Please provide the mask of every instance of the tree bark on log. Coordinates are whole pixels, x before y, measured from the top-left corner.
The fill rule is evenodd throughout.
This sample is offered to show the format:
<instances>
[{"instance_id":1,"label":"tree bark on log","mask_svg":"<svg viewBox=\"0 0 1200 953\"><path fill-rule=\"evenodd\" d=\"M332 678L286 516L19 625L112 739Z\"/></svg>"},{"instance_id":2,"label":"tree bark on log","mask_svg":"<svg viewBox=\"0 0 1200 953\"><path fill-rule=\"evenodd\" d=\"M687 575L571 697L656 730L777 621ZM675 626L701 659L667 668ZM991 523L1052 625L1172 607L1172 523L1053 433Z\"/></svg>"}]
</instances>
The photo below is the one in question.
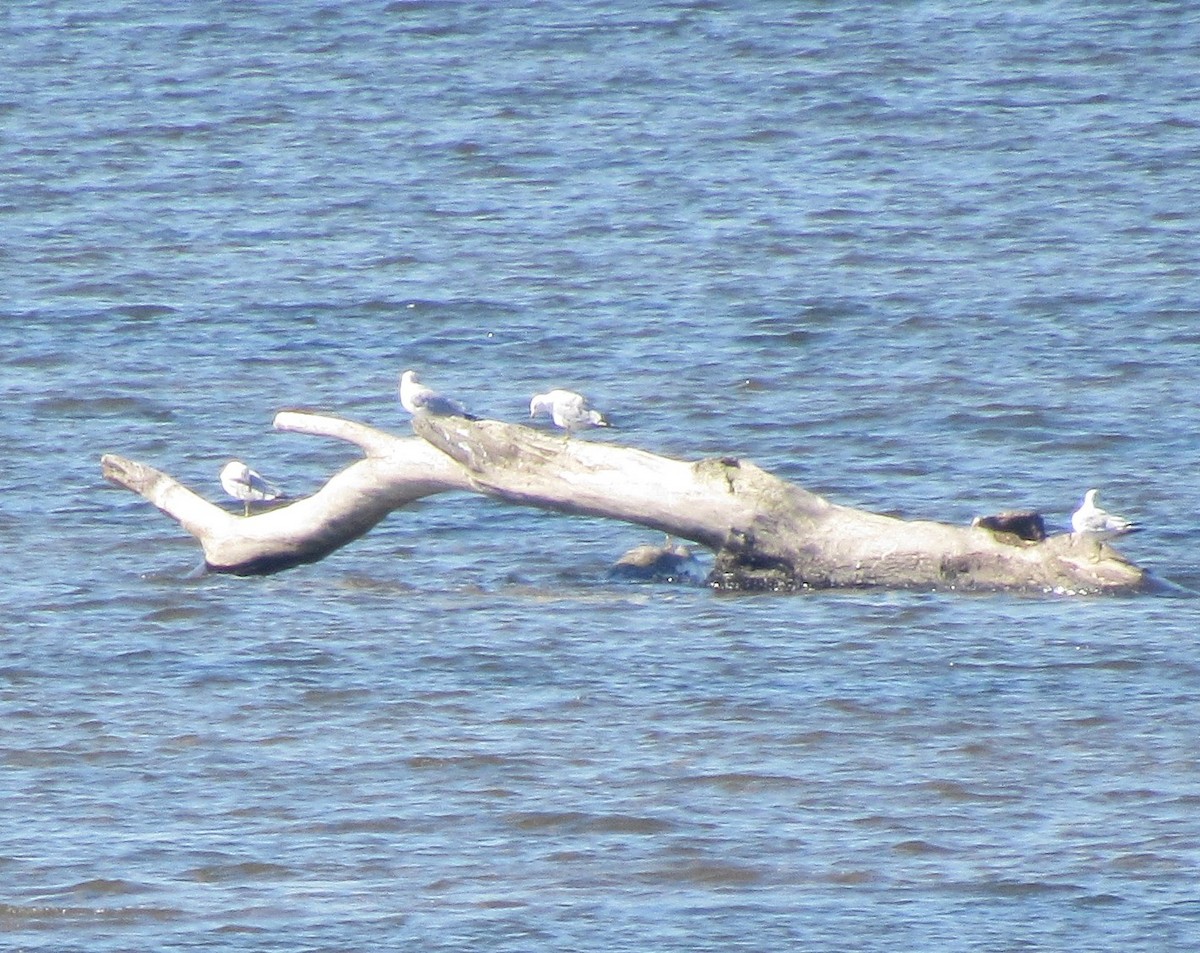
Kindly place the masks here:
<instances>
[{"instance_id":1,"label":"tree bark on log","mask_svg":"<svg viewBox=\"0 0 1200 953\"><path fill-rule=\"evenodd\" d=\"M365 457L336 474L316 494L245 518L209 502L158 470L111 454L101 458L104 477L143 496L199 540L210 570L244 575L270 573L318 560L369 531L389 513L421 498L447 491L471 491L511 503L576 514L620 519L698 543L717 553L709 584L721 589L790 591L810 588L863 587L1084 592L1136 591L1150 586L1149 576L1096 537L1064 533L1036 542L981 527L899 519L837 505L734 457L715 458L689 463L622 446L564 437L500 421L414 415L414 437L398 437L354 421L286 410L275 417L276 429L345 440L359 446Z\"/></svg>"}]
</instances>

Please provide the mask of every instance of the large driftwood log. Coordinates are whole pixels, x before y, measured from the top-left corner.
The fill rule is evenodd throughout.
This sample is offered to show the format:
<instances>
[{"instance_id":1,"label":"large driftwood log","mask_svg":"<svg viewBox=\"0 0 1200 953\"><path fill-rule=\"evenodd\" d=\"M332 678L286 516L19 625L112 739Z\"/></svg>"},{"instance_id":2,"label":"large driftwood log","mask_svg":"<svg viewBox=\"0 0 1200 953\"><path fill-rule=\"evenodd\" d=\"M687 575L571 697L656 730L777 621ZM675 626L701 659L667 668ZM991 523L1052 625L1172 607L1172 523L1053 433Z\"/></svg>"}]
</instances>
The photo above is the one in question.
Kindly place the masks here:
<instances>
[{"instance_id":1,"label":"large driftwood log","mask_svg":"<svg viewBox=\"0 0 1200 953\"><path fill-rule=\"evenodd\" d=\"M360 447L366 456L332 477L315 495L245 518L207 501L162 472L111 454L101 459L105 478L142 495L199 540L210 570L241 574L262 574L316 561L370 530L389 513L420 498L446 491L472 491L512 503L577 514L616 518L699 543L718 554L709 582L718 588L788 590L829 587L910 587L973 590L1013 589L1068 592L1133 591L1149 585L1148 575L1094 537L1062 533L1037 542L982 527L904 520L837 505L736 458L705 459L691 464L630 448L559 436L503 422L417 414L412 424L416 437L397 437L359 423L310 413L282 412L275 418L276 429L343 439Z\"/></svg>"}]
</instances>

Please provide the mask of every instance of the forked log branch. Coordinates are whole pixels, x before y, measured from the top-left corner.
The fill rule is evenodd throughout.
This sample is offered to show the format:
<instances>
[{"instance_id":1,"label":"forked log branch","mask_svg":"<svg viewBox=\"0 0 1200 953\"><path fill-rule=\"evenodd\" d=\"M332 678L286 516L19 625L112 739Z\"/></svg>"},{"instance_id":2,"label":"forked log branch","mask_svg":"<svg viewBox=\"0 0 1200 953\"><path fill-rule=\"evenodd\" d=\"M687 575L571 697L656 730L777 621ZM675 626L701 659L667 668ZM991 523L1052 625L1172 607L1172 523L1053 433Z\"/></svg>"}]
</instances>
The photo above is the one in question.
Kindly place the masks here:
<instances>
[{"instance_id":1,"label":"forked log branch","mask_svg":"<svg viewBox=\"0 0 1200 953\"><path fill-rule=\"evenodd\" d=\"M631 448L560 436L505 422L417 414L412 422L416 437L398 437L360 423L310 413L282 412L275 419L276 429L347 440L362 449L365 457L338 473L313 495L247 518L212 504L160 471L110 454L102 458L104 477L143 496L200 541L207 565L214 571L247 574L267 573L318 560L367 532L391 512L421 498L447 491L471 491L511 503L575 514L616 518L699 543L718 554L709 582L718 588L789 590L831 587L868 587L1089 592L1137 590L1148 586L1148 575L1095 537L1065 533L1034 542L980 527L898 519L837 505L736 458L705 459L691 464Z\"/></svg>"},{"instance_id":2,"label":"forked log branch","mask_svg":"<svg viewBox=\"0 0 1200 953\"><path fill-rule=\"evenodd\" d=\"M109 481L138 493L179 524L200 542L207 567L213 571L247 575L271 573L318 560L366 533L390 513L422 497L453 489L470 489L462 470L428 444L416 438L400 438L356 422L310 413L282 412L275 419L276 429L346 440L360 447L366 456L336 474L314 495L244 518L204 499L171 477L151 467L111 454L102 457L102 473Z\"/></svg>"}]
</instances>

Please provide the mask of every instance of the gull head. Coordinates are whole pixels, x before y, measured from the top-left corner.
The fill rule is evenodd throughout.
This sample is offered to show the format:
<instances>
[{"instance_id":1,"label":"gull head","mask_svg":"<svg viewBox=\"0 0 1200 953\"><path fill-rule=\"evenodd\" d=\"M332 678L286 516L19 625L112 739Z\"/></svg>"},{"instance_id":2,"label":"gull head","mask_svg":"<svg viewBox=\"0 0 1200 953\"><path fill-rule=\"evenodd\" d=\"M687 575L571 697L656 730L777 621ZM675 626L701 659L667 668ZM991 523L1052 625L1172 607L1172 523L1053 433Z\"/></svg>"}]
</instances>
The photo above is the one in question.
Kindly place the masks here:
<instances>
[{"instance_id":1,"label":"gull head","mask_svg":"<svg viewBox=\"0 0 1200 953\"><path fill-rule=\"evenodd\" d=\"M401 376L398 389L401 405L411 413L415 413L422 403L422 395L427 389L421 384L415 370L405 370Z\"/></svg>"},{"instance_id":2,"label":"gull head","mask_svg":"<svg viewBox=\"0 0 1200 953\"><path fill-rule=\"evenodd\" d=\"M221 471L220 478L222 484L229 482L243 484L249 483L250 469L247 465L239 461L235 460L226 464Z\"/></svg>"}]
</instances>

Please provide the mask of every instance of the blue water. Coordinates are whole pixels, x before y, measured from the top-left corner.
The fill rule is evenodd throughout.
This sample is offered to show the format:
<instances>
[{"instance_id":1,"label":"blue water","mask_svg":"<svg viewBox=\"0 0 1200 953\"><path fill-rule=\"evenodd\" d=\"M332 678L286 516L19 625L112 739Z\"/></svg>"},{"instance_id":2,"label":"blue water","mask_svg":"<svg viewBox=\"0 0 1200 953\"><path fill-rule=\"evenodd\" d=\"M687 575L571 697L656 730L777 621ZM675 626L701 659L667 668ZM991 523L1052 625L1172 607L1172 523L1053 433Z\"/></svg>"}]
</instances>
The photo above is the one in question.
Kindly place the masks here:
<instances>
[{"instance_id":1,"label":"blue water","mask_svg":"<svg viewBox=\"0 0 1200 953\"><path fill-rule=\"evenodd\" d=\"M0 930L12 950L1071 950L1188 950L1200 942L1200 757L1197 518L1200 507L1200 18L1187 3L449 3L15 2L0 10L0 438ZM531 394L555 384L587 391L621 426L598 438L686 459L735 453L842 504L953 523L1011 507L1035 507L1060 529L1088 486L1147 529L1119 544L1124 555L1183 588L1176 596L1083 599L874 592L732 597L695 587L617 584L604 574L622 551L655 538L640 528L450 496L423 501L322 562L268 578L191 577L200 550L175 524L98 473L105 451L151 463L218 501L217 471L236 455L303 495L356 457L350 446L270 430L277 409L314 408L406 433L394 386L406 366L486 416L522 420Z\"/></svg>"}]
</instances>

